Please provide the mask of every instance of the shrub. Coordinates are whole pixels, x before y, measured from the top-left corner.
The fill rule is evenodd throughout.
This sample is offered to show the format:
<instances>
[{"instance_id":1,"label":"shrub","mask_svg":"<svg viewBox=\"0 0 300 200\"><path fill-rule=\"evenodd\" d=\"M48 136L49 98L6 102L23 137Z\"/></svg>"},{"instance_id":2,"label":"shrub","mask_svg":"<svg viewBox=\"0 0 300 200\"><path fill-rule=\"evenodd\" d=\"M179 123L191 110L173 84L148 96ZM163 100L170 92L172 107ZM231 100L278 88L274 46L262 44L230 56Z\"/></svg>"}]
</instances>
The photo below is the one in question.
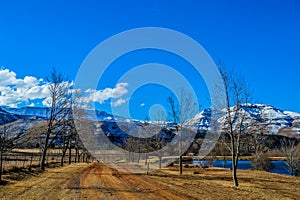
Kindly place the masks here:
<instances>
[{"instance_id":1,"label":"shrub","mask_svg":"<svg viewBox=\"0 0 300 200\"><path fill-rule=\"evenodd\" d=\"M252 169L258 170L267 171L268 171L274 168L273 164L272 164L270 159L264 154L261 155L257 158L253 160L251 160L251 164L250 162Z\"/></svg>"}]
</instances>

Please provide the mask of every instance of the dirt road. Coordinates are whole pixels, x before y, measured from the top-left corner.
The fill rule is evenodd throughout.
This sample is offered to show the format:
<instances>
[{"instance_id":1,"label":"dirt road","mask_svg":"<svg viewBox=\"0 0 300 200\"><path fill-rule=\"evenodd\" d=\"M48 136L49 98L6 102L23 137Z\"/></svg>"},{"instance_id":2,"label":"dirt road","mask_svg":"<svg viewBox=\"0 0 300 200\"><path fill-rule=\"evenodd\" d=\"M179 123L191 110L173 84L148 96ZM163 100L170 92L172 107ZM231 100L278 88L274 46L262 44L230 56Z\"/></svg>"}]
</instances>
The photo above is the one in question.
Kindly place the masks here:
<instances>
[{"instance_id":1,"label":"dirt road","mask_svg":"<svg viewBox=\"0 0 300 200\"><path fill-rule=\"evenodd\" d=\"M80 199L128 199L132 200L149 199L170 199L175 200L185 198L180 194L176 194L154 181L150 178L144 175L137 175L129 174L123 171L117 171L116 169L112 169L102 164L94 164L86 169L83 173L80 174L72 181L77 180L68 186L70 188L75 186L75 189L80 189Z\"/></svg>"},{"instance_id":2,"label":"dirt road","mask_svg":"<svg viewBox=\"0 0 300 200\"><path fill-rule=\"evenodd\" d=\"M123 200L130 199L136 200L151 199L159 200L162 199L170 199L174 200L185 199L272 199L300 199L300 179L296 177L291 177L263 172L244 170L239 171L240 188L234 188L232 185L231 174L230 170L222 169L205 169L189 168L185 169L183 175L178 175L178 169L175 167L162 170L149 175L141 174L131 174L127 173L121 168L113 169L98 163L90 164L78 163L62 167L49 169L45 172L36 176L4 186L0 186L0 199L8 199L12 200L25 199L37 199L35 200L48 199L52 200L61 199L109 199ZM193 174L196 170L200 174Z\"/></svg>"},{"instance_id":3,"label":"dirt road","mask_svg":"<svg viewBox=\"0 0 300 200\"><path fill-rule=\"evenodd\" d=\"M170 199L174 200L188 198L171 190L144 175L134 175L112 169L102 164L95 163L90 165L82 164L78 164L56 169L51 169L37 177L31 178L26 181L21 181L10 186L6 186L0 189L0 199L38 199L49 199L53 200L58 199L120 199L130 199L134 200L147 199Z\"/></svg>"}]
</instances>

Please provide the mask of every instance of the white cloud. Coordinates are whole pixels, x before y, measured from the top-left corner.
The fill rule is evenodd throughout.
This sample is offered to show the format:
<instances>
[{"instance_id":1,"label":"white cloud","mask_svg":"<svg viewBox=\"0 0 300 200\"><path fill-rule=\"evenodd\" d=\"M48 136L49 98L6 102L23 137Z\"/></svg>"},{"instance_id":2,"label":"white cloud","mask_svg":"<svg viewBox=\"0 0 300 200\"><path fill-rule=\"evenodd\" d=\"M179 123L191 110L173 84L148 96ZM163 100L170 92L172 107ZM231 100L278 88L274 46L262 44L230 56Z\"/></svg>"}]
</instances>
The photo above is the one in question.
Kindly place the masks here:
<instances>
[{"instance_id":1,"label":"white cloud","mask_svg":"<svg viewBox=\"0 0 300 200\"><path fill-rule=\"evenodd\" d=\"M140 107L144 107L145 105L146 104L142 103L141 102Z\"/></svg>"},{"instance_id":2,"label":"white cloud","mask_svg":"<svg viewBox=\"0 0 300 200\"><path fill-rule=\"evenodd\" d=\"M35 77L31 76L26 76L22 79L23 78L18 78L16 73L7 69L0 68L0 105L15 107L18 107L18 105L24 104L28 106L32 106L34 104L29 104L30 100L40 100L44 106L49 106L50 99L48 96L48 89L49 83L44 82L43 79L39 79ZM85 103L99 102L101 105L105 101L109 99L117 99L117 101L112 103L112 106L117 106L122 104L126 101L124 99L118 99L124 95L128 93L127 87L129 83L119 83L113 88L106 88L102 90L94 90L90 89L86 90L83 99ZM74 82L66 82L70 87L74 85Z\"/></svg>"},{"instance_id":3,"label":"white cloud","mask_svg":"<svg viewBox=\"0 0 300 200\"><path fill-rule=\"evenodd\" d=\"M10 106L12 107L16 107L20 104L23 103L27 104L29 100L46 98L47 94L48 94L47 89L47 84L43 83L43 79L38 79L35 77L31 76L27 76L22 79L17 78L17 76L15 72L11 71L8 69L0 69L0 105Z\"/></svg>"},{"instance_id":4,"label":"white cloud","mask_svg":"<svg viewBox=\"0 0 300 200\"><path fill-rule=\"evenodd\" d=\"M38 82L37 78L30 76L26 76L24 79L24 83L27 85L34 85L38 83L39 81Z\"/></svg>"},{"instance_id":5,"label":"white cloud","mask_svg":"<svg viewBox=\"0 0 300 200\"><path fill-rule=\"evenodd\" d=\"M128 93L128 91L126 88L128 85L128 83L119 83L113 88L106 88L103 90L92 90L90 89L86 90L87 96L84 100L86 103L93 102L98 102L101 104L105 101L111 98L119 98L124 95Z\"/></svg>"},{"instance_id":6,"label":"white cloud","mask_svg":"<svg viewBox=\"0 0 300 200\"><path fill-rule=\"evenodd\" d=\"M10 71L7 69L0 69L0 86L6 86L11 84L15 84L16 82L16 74L14 72Z\"/></svg>"},{"instance_id":7,"label":"white cloud","mask_svg":"<svg viewBox=\"0 0 300 200\"><path fill-rule=\"evenodd\" d=\"M126 102L126 100L121 98L121 99L116 100L118 101L112 102L111 101L111 105L114 107L120 106L121 105Z\"/></svg>"}]
</instances>

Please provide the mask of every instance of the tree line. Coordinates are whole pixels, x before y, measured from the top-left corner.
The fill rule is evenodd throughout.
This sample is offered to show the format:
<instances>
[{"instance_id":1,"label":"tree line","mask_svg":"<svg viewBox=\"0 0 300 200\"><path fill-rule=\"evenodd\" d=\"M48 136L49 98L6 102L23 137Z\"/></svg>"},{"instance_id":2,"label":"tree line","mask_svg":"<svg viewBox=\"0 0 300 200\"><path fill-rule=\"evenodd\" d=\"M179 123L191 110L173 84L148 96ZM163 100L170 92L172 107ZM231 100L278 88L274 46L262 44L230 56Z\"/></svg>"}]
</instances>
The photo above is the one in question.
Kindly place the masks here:
<instances>
[{"instance_id":1,"label":"tree line","mask_svg":"<svg viewBox=\"0 0 300 200\"><path fill-rule=\"evenodd\" d=\"M61 166L63 166L65 161L65 156L68 155L68 163L72 163L72 149L75 149L74 162L78 162L83 160L87 161L91 156L89 152L84 147L79 137L75 127L73 113L73 108L78 97L78 95L74 94L75 89L73 89L68 81L64 78L63 74L53 69L47 78L48 88L48 98L46 98L48 106L47 108L46 127L39 135L40 142L37 146L41 149L39 166L40 170L44 171L47 165L47 153L49 149L55 147L55 142L60 143L59 148L62 150L60 162ZM14 145L14 138L10 137L8 128L10 124L5 122L5 118L2 125L0 127L0 182L2 179L3 167L4 153L18 147Z\"/></svg>"}]
</instances>

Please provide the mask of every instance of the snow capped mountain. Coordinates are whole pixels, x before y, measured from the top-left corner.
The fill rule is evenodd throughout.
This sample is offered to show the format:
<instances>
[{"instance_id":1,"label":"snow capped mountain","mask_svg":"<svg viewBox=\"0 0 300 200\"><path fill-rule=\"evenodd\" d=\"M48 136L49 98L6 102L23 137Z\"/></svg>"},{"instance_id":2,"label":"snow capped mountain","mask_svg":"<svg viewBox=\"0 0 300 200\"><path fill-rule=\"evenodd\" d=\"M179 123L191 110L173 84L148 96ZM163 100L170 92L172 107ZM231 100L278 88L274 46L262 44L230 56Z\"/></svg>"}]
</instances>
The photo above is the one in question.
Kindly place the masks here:
<instances>
[{"instance_id":1,"label":"snow capped mountain","mask_svg":"<svg viewBox=\"0 0 300 200\"><path fill-rule=\"evenodd\" d=\"M243 113L245 117L245 122L250 128L258 125L264 128L264 132L270 134L290 134L298 136L300 135L300 113L298 113L287 111L283 111L270 105L260 104L245 104L240 106L239 113ZM7 107L0 107L0 125L24 119L46 120L47 114L47 109L39 107L11 108ZM186 128L191 127L195 130L209 130L212 122L211 117L213 117L221 126L225 126L225 113L219 114L219 116L215 116L211 109L206 109L199 113L192 119L186 123ZM145 121L136 120L123 118L118 116L114 116L103 111L97 111L87 110L87 116L94 116L92 120L96 120L110 122L122 122L130 124L132 123L137 125L144 124ZM147 122L155 125L155 122ZM234 110L234 107L230 108Z\"/></svg>"},{"instance_id":2,"label":"snow capped mountain","mask_svg":"<svg viewBox=\"0 0 300 200\"><path fill-rule=\"evenodd\" d=\"M262 130L262 126L266 133L274 134L281 133L285 129L298 130L298 134L300 134L300 113L298 113L287 111L283 111L270 105L260 104L244 104L240 106L238 114L245 116L244 122L248 127L253 129L259 126L259 130ZM212 113L210 109L206 109L198 114L192 119L188 123L189 126L193 126L199 130L205 130L209 129L211 121L211 115ZM219 116L217 120L221 126L226 126L226 114L225 112ZM234 109L237 107L233 107L230 109Z\"/></svg>"},{"instance_id":3,"label":"snow capped mountain","mask_svg":"<svg viewBox=\"0 0 300 200\"><path fill-rule=\"evenodd\" d=\"M206 109L205 109L199 113L195 115L195 117L187 122L187 126L189 127L193 127L197 130L208 130L210 126L211 116L212 113L210 108Z\"/></svg>"},{"instance_id":4,"label":"snow capped mountain","mask_svg":"<svg viewBox=\"0 0 300 200\"><path fill-rule=\"evenodd\" d=\"M24 119L26 117L24 116L31 117L29 116L33 117L42 118L46 118L47 114L47 110L46 108L38 107L30 107L14 108L8 107L4 106L6 107L0 107L3 110L12 114L16 115L23 116Z\"/></svg>"},{"instance_id":5,"label":"snow capped mountain","mask_svg":"<svg viewBox=\"0 0 300 200\"><path fill-rule=\"evenodd\" d=\"M3 106L5 107L0 107L3 111L14 115L21 116L18 118L32 118L45 119L47 118L48 110L47 108L43 107L30 107L14 108ZM103 111L86 110L85 112L88 117L92 116L96 116L96 119L99 120L103 121L104 120L108 120L113 119L113 116ZM95 117L90 117L93 118ZM1 112L0 114L1 116Z\"/></svg>"}]
</instances>

